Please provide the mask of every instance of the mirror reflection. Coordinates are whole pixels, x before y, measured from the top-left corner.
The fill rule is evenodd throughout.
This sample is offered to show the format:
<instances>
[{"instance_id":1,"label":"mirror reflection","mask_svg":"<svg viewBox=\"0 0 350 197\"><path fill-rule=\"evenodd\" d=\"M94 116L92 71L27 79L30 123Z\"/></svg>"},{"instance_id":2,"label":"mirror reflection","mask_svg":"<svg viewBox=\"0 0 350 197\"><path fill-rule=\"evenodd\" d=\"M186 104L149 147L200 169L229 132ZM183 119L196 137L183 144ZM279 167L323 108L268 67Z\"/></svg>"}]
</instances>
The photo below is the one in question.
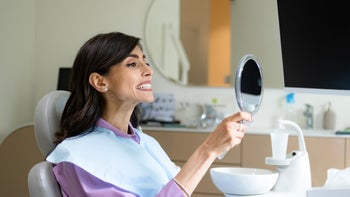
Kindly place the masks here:
<instances>
[{"instance_id":1,"label":"mirror reflection","mask_svg":"<svg viewBox=\"0 0 350 197\"><path fill-rule=\"evenodd\" d=\"M246 54L248 55L243 56L238 66L236 74L235 90L237 103L241 111L249 112L253 114L257 112L260 106L262 100L263 90L263 78L260 64L258 62L255 56L251 54Z\"/></svg>"},{"instance_id":2,"label":"mirror reflection","mask_svg":"<svg viewBox=\"0 0 350 197\"><path fill-rule=\"evenodd\" d=\"M229 87L232 83L231 79L230 58L230 1L224 0L215 1L209 0L155 0L152 3L146 19L145 30L146 45L154 65L166 78L184 85L197 86L212 86ZM201 9L198 9L199 4Z\"/></svg>"},{"instance_id":3,"label":"mirror reflection","mask_svg":"<svg viewBox=\"0 0 350 197\"><path fill-rule=\"evenodd\" d=\"M181 21L180 26L180 37L189 60L190 66L188 75L189 79L189 85L199 86L200 85L225 87L232 86L231 76L230 57L231 51L230 47L231 41L230 12L230 1L226 0L181 0L181 12L180 17ZM200 4L201 9L197 9Z\"/></svg>"},{"instance_id":4,"label":"mirror reflection","mask_svg":"<svg viewBox=\"0 0 350 197\"><path fill-rule=\"evenodd\" d=\"M257 55L260 61L265 65L263 69L265 74L264 86L267 88L283 88L283 77L278 18L277 2L272 0L267 1L251 0L171 0L154 0L151 4L145 20L145 46L152 64L159 72L168 79L177 83L189 86L223 87L232 86L233 84L237 63L244 54L251 53ZM217 11L222 18L213 16Z\"/></svg>"}]
</instances>

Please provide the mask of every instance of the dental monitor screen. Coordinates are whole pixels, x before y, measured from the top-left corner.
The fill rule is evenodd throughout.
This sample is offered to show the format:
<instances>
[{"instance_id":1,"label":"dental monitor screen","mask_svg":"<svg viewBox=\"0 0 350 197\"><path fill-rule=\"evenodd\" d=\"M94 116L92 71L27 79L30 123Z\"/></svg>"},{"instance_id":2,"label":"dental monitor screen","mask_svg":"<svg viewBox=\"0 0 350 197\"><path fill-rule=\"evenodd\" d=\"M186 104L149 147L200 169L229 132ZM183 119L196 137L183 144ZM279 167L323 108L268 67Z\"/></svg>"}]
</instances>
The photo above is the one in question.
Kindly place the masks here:
<instances>
[{"instance_id":1,"label":"dental monitor screen","mask_svg":"<svg viewBox=\"0 0 350 197\"><path fill-rule=\"evenodd\" d=\"M291 1L285 0L278 0L278 12L280 32L282 56L284 79L284 86L287 91L313 93L350 95L350 24L349 20L350 16L350 7L345 1L339 0L328 1L322 0L295 0Z\"/></svg>"}]
</instances>

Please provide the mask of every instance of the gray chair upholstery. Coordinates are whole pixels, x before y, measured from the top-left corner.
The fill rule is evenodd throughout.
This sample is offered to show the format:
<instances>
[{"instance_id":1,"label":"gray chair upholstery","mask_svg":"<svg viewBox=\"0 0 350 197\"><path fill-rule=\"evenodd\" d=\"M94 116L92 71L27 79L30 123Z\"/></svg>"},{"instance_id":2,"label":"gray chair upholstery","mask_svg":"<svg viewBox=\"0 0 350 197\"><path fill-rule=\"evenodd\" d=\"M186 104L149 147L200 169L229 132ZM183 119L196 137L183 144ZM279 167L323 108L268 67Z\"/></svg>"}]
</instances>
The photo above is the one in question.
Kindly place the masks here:
<instances>
[{"instance_id":1,"label":"gray chair upholstery","mask_svg":"<svg viewBox=\"0 0 350 197\"><path fill-rule=\"evenodd\" d=\"M28 181L29 193L31 197L62 197L61 191L59 186L56 180L52 170L53 166L50 162L45 161L41 161L43 162L38 163L32 167L28 175Z\"/></svg>"},{"instance_id":2,"label":"gray chair upholstery","mask_svg":"<svg viewBox=\"0 0 350 197\"><path fill-rule=\"evenodd\" d=\"M71 93L67 91L58 90L49 93L40 99L35 109L34 120L34 126L36 141L42 154L46 157L54 148L55 133L60 129L60 121L63 110L66 103ZM31 197L61 197L62 195L58 184L52 171L53 165L47 161L43 161L38 163L32 167L28 175L28 184L29 192Z\"/></svg>"}]
</instances>

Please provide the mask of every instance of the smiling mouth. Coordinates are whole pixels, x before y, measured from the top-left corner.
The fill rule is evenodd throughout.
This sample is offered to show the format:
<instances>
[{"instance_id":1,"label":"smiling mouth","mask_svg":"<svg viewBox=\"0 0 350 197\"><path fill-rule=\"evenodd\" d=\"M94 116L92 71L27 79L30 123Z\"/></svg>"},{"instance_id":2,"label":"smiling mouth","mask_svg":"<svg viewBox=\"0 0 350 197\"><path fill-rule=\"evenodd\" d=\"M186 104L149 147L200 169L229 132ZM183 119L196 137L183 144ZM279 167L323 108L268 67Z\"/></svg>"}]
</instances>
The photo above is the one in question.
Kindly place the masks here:
<instances>
[{"instance_id":1,"label":"smiling mouth","mask_svg":"<svg viewBox=\"0 0 350 197\"><path fill-rule=\"evenodd\" d=\"M152 89L152 85L148 83L146 84L142 84L138 86L137 85L137 89L145 90L149 90Z\"/></svg>"}]
</instances>

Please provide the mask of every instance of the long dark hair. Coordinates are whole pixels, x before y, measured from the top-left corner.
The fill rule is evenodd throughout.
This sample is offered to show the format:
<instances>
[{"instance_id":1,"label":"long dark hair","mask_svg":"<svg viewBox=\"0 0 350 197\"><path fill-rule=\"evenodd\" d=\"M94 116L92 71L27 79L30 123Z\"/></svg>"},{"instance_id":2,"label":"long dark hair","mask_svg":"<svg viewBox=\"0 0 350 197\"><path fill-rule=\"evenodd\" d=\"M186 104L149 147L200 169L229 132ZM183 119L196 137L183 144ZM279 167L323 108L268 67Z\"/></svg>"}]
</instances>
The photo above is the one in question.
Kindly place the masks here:
<instances>
[{"instance_id":1,"label":"long dark hair","mask_svg":"<svg viewBox=\"0 0 350 197\"><path fill-rule=\"evenodd\" d=\"M59 143L63 140L68 137L76 136L95 126L97 121L102 115L106 102L103 96L89 84L89 75L94 72L104 75L108 73L111 67L123 61L137 45L141 47L139 38L131 36L118 32L110 32L112 33L99 34L88 40L80 49L73 64L72 75L70 82L70 87L71 95L68 100L63 112L60 125L61 129L60 131L56 133L56 143ZM137 109L135 109L131 117L131 122L134 127L138 127L138 118Z\"/></svg>"}]
</instances>

